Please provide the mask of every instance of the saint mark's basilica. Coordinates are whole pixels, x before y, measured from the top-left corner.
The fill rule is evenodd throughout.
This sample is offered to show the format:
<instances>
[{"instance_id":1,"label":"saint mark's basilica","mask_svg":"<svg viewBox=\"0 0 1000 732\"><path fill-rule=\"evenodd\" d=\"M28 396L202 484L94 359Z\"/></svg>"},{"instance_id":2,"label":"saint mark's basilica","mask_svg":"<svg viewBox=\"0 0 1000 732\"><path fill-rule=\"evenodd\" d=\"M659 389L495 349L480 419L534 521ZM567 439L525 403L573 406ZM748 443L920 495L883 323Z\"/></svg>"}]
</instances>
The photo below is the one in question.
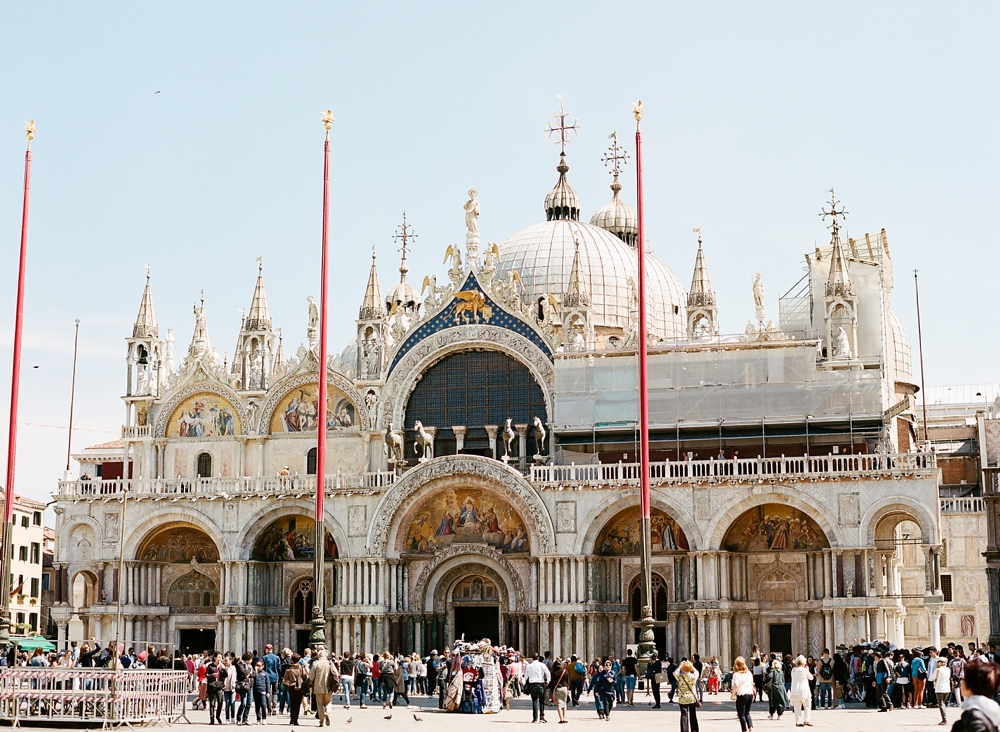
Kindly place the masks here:
<instances>
[{"instance_id":1,"label":"saint mark's basilica","mask_svg":"<svg viewBox=\"0 0 1000 732\"><path fill-rule=\"evenodd\" d=\"M126 641L174 643L192 650L306 646L313 605L313 552L324 551L327 640L337 650L431 651L459 637L485 637L531 652L618 654L636 640L638 608L637 220L620 173L623 157L616 141L607 157L614 173L610 201L587 216L570 182L565 144L537 221L496 244L479 239L480 202L474 190L454 222L465 243L446 248L446 272L417 278L407 271L408 224L401 226L402 260L390 278L372 262L367 286L352 305L342 299L330 308L333 318L356 314L356 337L325 367L330 399L318 404L317 309L303 302L309 340L291 356L269 314L263 270L258 276L230 363L212 348L204 299L195 307L191 343L181 354L156 320L149 277L123 353L128 376L121 440L81 450L79 474L58 484L55 602L51 614L60 638L110 637L120 608ZM653 608L657 646L673 653L748 654L751 646L808 653L873 636L901 644L940 643L940 521L936 460L915 448L910 344L891 304L893 264L886 230L842 241L834 200L830 241L805 255L805 276L780 299L779 313L765 312L762 277L754 280L755 317L739 335L721 334L709 270L711 250L693 242L688 255L671 254L694 269L689 288L653 255L646 260L653 531ZM329 427L325 546L314 547L315 431L319 418Z\"/></svg>"}]
</instances>

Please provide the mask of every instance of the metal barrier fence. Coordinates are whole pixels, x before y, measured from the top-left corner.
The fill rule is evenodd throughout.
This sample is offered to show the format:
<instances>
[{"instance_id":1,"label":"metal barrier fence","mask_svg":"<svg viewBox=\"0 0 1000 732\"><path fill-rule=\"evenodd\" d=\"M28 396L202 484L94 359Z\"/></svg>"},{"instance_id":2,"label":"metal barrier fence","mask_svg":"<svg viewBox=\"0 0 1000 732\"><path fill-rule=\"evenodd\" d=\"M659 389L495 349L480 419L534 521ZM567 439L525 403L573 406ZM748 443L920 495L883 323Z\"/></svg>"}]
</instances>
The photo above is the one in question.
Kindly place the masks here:
<instances>
[{"instance_id":1,"label":"metal barrier fence","mask_svg":"<svg viewBox=\"0 0 1000 732\"><path fill-rule=\"evenodd\" d=\"M181 718L186 710L188 675L186 671L82 669L20 667L0 669L0 721L16 725L23 722L101 723L105 725L171 723Z\"/></svg>"}]
</instances>

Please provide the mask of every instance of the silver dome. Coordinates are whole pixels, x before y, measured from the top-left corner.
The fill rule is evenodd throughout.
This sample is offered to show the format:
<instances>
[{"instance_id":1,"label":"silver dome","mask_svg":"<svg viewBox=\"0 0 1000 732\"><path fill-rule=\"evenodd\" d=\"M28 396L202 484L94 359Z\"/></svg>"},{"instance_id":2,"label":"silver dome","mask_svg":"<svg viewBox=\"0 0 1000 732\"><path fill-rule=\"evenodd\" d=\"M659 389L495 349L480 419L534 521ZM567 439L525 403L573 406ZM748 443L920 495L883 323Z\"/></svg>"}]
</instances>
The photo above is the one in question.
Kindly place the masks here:
<instances>
[{"instance_id":1,"label":"silver dome","mask_svg":"<svg viewBox=\"0 0 1000 732\"><path fill-rule=\"evenodd\" d=\"M638 228L638 221L636 209L621 200L620 193L622 187L616 176L611 186L613 196L610 202L596 211L590 220L590 224L606 230L633 247L637 246Z\"/></svg>"},{"instance_id":2,"label":"silver dome","mask_svg":"<svg viewBox=\"0 0 1000 732\"><path fill-rule=\"evenodd\" d=\"M638 256L636 251L612 234L602 228L578 221L564 220L551 220L525 228L511 236L499 247L500 255L497 278L505 277L509 271L516 270L522 279L528 298L535 299L548 292L560 298L567 292L575 250L574 231L580 246L581 267L594 316L594 325L627 329L632 296L628 278L638 279ZM681 283L671 270L652 256L648 256L646 269L649 310L648 330L661 338L683 338L686 331L686 292Z\"/></svg>"}]
</instances>

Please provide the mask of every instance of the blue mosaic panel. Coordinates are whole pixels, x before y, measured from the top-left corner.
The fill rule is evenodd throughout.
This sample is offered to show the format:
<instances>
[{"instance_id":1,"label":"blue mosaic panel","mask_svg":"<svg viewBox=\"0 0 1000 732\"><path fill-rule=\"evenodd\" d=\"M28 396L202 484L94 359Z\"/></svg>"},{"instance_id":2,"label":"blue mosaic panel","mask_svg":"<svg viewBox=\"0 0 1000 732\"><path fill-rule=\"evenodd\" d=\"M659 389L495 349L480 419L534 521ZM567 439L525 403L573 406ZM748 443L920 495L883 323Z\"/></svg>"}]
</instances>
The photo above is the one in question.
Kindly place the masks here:
<instances>
[{"instance_id":1,"label":"blue mosaic panel","mask_svg":"<svg viewBox=\"0 0 1000 732\"><path fill-rule=\"evenodd\" d=\"M484 292L486 305L493 310L488 324L512 331L534 343L548 358L552 359L553 353L542 337L530 326L519 317L510 313L483 291L474 274L470 273L460 290ZM446 329L462 327L455 319L455 306L463 301L454 297L431 319L423 322L406 338L390 364L388 372L390 375L398 363L411 349L424 339ZM480 314L480 323L486 322Z\"/></svg>"}]
</instances>

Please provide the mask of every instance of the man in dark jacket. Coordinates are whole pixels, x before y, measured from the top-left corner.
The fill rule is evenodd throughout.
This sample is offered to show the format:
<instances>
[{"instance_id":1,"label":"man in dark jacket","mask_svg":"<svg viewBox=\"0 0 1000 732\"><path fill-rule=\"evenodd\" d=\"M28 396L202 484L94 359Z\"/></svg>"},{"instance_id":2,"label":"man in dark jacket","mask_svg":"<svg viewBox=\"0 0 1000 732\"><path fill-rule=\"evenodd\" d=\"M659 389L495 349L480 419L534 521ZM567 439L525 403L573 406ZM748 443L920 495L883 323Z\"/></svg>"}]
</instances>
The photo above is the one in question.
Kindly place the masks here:
<instances>
[{"instance_id":1,"label":"man in dark jacket","mask_svg":"<svg viewBox=\"0 0 1000 732\"><path fill-rule=\"evenodd\" d=\"M282 670L280 658L274 653L272 644L266 644L265 649L265 654L261 659L270 684L270 688L268 698L268 711L272 716L274 713L277 702L278 682L281 677Z\"/></svg>"}]
</instances>

